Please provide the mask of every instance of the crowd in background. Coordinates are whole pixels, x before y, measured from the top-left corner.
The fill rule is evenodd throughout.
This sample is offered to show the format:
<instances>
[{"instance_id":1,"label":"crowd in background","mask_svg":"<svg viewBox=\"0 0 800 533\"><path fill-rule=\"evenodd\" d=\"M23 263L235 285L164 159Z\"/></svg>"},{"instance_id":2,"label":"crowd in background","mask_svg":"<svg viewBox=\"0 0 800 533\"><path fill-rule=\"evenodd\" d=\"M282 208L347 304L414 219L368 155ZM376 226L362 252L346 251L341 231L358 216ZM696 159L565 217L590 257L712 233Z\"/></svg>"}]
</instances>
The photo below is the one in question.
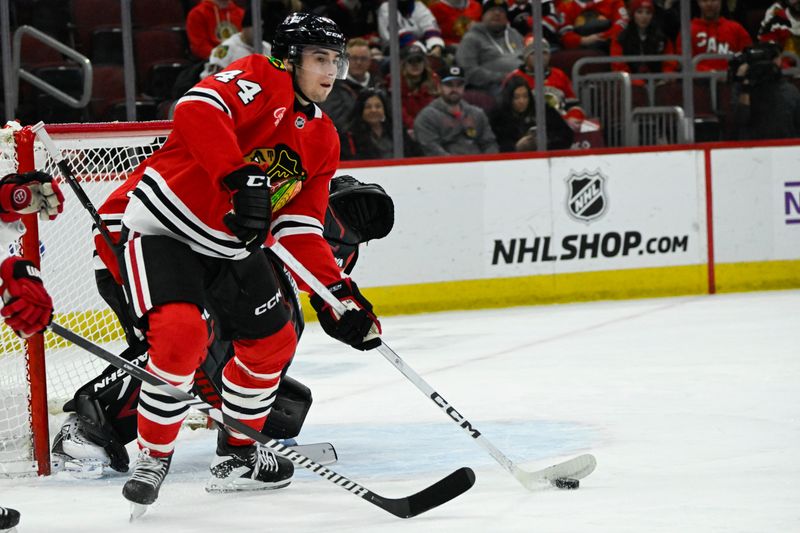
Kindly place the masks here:
<instances>
[{"instance_id":1,"label":"crowd in background","mask_svg":"<svg viewBox=\"0 0 800 533\"><path fill-rule=\"evenodd\" d=\"M532 7L530 0L398 0L402 116L405 156L450 155L537 150L534 92L536 83ZM616 56L681 54L679 0L546 0L542 6L542 40L548 149L563 149L583 145L602 146L602 123L585 112L573 88L570 71L551 64L551 59L578 52ZM346 80L337 80L329 99L322 107L340 131L342 159L382 159L393 155L389 65L389 5L385 0L262 0L262 49L268 55L273 28L291 11L312 11L335 20L348 37L349 74ZM735 120L743 126L738 138L794 137L800 135L800 93L795 84L781 78L780 67L789 65L791 54L800 52L800 0L762 1L692 0L692 55L708 53L736 54L758 43L771 43L763 48L777 69L780 86L770 90L767 103L753 96L762 84L747 67L737 68L731 81L740 83L733 93ZM169 117L169 103L203 77L220 71L234 60L254 52L252 20L248 0L183 0L189 60L171 82L171 93L159 107L158 118ZM36 10L36 4L68 4L46 0L20 0L16 3L16 23L29 23L69 43L55 14L48 20L47 10ZM610 69L635 74L679 71L678 61L618 62L611 64ZM697 71L729 71L726 59L710 59L697 64ZM778 104L784 119L754 126L753 121Z\"/></svg>"}]
</instances>

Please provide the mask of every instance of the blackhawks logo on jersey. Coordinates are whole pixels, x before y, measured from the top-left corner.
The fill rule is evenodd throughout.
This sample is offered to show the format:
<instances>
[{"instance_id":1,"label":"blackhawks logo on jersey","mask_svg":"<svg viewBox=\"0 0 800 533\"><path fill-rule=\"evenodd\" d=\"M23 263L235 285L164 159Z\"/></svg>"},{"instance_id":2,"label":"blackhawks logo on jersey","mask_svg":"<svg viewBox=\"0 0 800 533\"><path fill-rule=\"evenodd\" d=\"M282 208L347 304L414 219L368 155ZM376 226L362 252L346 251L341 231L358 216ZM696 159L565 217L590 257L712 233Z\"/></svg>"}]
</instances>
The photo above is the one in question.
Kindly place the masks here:
<instances>
[{"instance_id":1,"label":"blackhawks logo on jersey","mask_svg":"<svg viewBox=\"0 0 800 533\"><path fill-rule=\"evenodd\" d=\"M268 56L268 60L270 64L274 67L279 70L285 71L286 69L285 65L284 64L280 59L270 56Z\"/></svg>"},{"instance_id":2,"label":"blackhawks logo on jersey","mask_svg":"<svg viewBox=\"0 0 800 533\"><path fill-rule=\"evenodd\" d=\"M285 144L279 144L272 148L256 148L245 157L245 161L257 164L264 169L271 182L271 200L273 212L277 212L299 193L302 188L302 184L308 177L307 171L303 168L300 156L293 150Z\"/></svg>"}]
</instances>

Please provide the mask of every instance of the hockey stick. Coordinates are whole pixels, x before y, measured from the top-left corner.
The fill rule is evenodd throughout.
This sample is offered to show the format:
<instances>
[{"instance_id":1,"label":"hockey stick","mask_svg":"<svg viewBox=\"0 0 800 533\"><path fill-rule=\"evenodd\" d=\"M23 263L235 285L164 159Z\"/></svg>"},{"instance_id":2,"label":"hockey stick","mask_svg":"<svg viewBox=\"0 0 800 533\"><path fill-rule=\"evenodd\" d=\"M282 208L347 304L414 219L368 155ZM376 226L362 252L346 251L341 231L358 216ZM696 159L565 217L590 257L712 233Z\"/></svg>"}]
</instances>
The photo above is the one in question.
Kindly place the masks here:
<instances>
[{"instance_id":1,"label":"hockey stick","mask_svg":"<svg viewBox=\"0 0 800 533\"><path fill-rule=\"evenodd\" d=\"M42 143L50 156L54 161L66 180L68 184L91 217L101 235L112 250L116 248L116 245L95 207L75 176L67 160L56 146L49 134L46 130L43 122L40 122L30 128Z\"/></svg>"},{"instance_id":2,"label":"hockey stick","mask_svg":"<svg viewBox=\"0 0 800 533\"><path fill-rule=\"evenodd\" d=\"M277 441L266 436L188 393L180 390L127 360L112 353L56 323L52 323L50 329L55 333L135 377L158 388L163 392L199 410L217 422L242 433L300 466L306 468L390 513L401 518L410 518L443 504L469 490L475 482L474 472L469 467L462 467L422 491L407 497L391 499L381 496L346 478ZM109 245L114 244L104 222L76 179L69 164L57 148L40 122L33 129L90 215Z\"/></svg>"},{"instance_id":3,"label":"hockey stick","mask_svg":"<svg viewBox=\"0 0 800 533\"><path fill-rule=\"evenodd\" d=\"M510 473L525 487L530 490L538 488L541 483L548 482L555 484L556 480L567 478L578 480L588 476L595 469L596 459L590 454L585 454L541 470L531 472L521 469L496 447L462 415L405 362L398 354L383 341L377 349L384 357L467 433L479 445L483 448L505 469ZM277 241L270 249L317 294L341 316L347 309L333 294L284 247Z\"/></svg>"},{"instance_id":4,"label":"hockey stick","mask_svg":"<svg viewBox=\"0 0 800 533\"><path fill-rule=\"evenodd\" d=\"M300 453L253 429L238 420L227 415L191 394L169 384L157 376L117 355L108 351L66 328L54 322L49 328L56 334L118 368L122 369L130 375L159 389L160 393L168 395L204 413L213 420L245 435L291 461L296 465L311 471L355 495L400 518L410 518L448 502L471 488L475 481L474 471L467 467L462 467L432 485L413 495L399 498L386 498L318 463Z\"/></svg>"}]
</instances>

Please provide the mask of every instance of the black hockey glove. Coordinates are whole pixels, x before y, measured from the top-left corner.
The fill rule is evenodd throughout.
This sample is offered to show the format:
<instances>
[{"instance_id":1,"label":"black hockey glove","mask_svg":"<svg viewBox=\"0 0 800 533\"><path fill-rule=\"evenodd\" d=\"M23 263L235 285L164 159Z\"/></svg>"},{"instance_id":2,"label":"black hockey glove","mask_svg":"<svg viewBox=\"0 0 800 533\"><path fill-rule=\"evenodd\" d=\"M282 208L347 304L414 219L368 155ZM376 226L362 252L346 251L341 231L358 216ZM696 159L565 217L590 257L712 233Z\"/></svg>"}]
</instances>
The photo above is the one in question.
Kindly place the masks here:
<instances>
[{"instance_id":1,"label":"black hockey glove","mask_svg":"<svg viewBox=\"0 0 800 533\"><path fill-rule=\"evenodd\" d=\"M228 227L246 246L250 252L259 249L266 239L269 231L271 215L270 182L262 169L255 165L248 165L231 173L223 179L223 183L232 193L233 210L224 216L223 221Z\"/></svg>"},{"instance_id":2,"label":"black hockey glove","mask_svg":"<svg viewBox=\"0 0 800 533\"><path fill-rule=\"evenodd\" d=\"M317 313L318 318L323 329L328 335L359 350L369 350L380 346L381 342L380 338L381 330L380 322L372 311L372 305L360 292L355 282L348 277L328 287L332 294L343 303L348 310L340 317L318 294L313 294L310 299L310 303Z\"/></svg>"}]
</instances>

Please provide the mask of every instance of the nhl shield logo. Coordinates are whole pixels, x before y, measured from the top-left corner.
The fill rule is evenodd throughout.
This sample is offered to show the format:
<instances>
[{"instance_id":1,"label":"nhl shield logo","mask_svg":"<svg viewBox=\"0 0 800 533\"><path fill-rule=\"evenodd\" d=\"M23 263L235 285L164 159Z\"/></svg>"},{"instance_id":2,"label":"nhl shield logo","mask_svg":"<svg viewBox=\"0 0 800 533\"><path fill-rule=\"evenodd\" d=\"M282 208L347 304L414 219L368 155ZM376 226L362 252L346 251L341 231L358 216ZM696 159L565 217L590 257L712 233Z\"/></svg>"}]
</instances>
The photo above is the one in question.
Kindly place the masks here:
<instances>
[{"instance_id":1,"label":"nhl shield logo","mask_svg":"<svg viewBox=\"0 0 800 533\"><path fill-rule=\"evenodd\" d=\"M599 217L604 213L607 205L605 193L605 185L606 177L597 170L591 172L585 171L578 173L572 171L567 179L567 208L569 215L578 220L585 221L590 221Z\"/></svg>"}]
</instances>

